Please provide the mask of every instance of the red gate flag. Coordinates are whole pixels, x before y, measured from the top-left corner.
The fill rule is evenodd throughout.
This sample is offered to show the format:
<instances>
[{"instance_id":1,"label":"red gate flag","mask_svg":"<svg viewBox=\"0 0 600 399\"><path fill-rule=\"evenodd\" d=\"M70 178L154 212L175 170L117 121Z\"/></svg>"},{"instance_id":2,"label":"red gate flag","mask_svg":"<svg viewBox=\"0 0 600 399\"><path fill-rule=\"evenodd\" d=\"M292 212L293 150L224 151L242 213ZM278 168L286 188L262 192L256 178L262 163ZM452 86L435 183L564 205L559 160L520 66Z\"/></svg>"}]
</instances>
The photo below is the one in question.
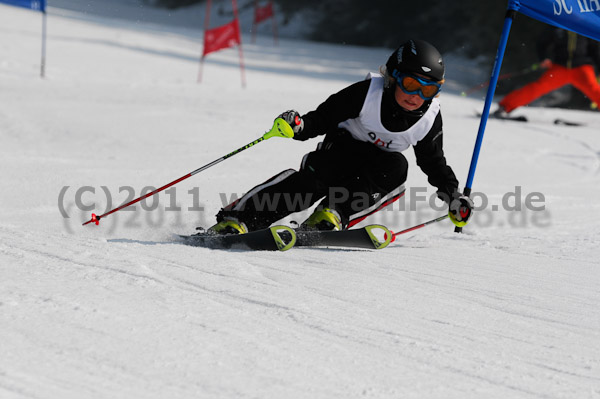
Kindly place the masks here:
<instances>
[{"instance_id":1,"label":"red gate flag","mask_svg":"<svg viewBox=\"0 0 600 399\"><path fill-rule=\"evenodd\" d=\"M258 24L259 23L271 17L273 17L274 13L273 12L272 2L269 2L267 5L260 7L257 6L255 9L254 18L254 23Z\"/></svg>"},{"instance_id":2,"label":"red gate flag","mask_svg":"<svg viewBox=\"0 0 600 399\"><path fill-rule=\"evenodd\" d=\"M207 0L204 28L204 40L203 53L200 60L200 66L198 76L198 82L200 83L202 79L202 71L205 58L207 54L228 48L233 47L237 45L239 54L242 79L242 87L245 87L245 78L243 57L241 41L241 37L237 4L237 0L232 0L234 19L229 23L213 29L207 29L210 25L210 14L211 0Z\"/></svg>"},{"instance_id":3,"label":"red gate flag","mask_svg":"<svg viewBox=\"0 0 600 399\"><path fill-rule=\"evenodd\" d=\"M210 29L205 31L203 57L210 53L223 49L236 46L241 44L241 39L239 23L237 18L231 22L216 28Z\"/></svg>"},{"instance_id":4,"label":"red gate flag","mask_svg":"<svg viewBox=\"0 0 600 399\"><path fill-rule=\"evenodd\" d=\"M272 0L269 0L267 4L263 6L259 6L259 0L254 0L254 16L252 28L251 30L252 34L252 42L255 43L256 39L257 25L262 22L270 18L272 19L273 31L274 43L277 44L277 23L275 18L275 14Z\"/></svg>"}]
</instances>

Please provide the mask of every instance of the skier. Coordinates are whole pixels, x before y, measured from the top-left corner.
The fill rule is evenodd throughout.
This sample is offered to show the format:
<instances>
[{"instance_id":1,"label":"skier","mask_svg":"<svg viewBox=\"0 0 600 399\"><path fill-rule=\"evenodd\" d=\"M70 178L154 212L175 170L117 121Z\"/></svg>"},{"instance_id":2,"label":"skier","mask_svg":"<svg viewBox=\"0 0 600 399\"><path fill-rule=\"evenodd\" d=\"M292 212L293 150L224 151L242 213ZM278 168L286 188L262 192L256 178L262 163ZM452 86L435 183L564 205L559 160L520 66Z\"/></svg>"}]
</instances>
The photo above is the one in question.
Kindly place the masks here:
<instances>
[{"instance_id":1,"label":"skier","mask_svg":"<svg viewBox=\"0 0 600 399\"><path fill-rule=\"evenodd\" d=\"M408 163L402 152L413 145L418 165L437 189L438 196L449 204L449 216L457 226L464 226L471 216L473 203L468 197L458 194L458 182L452 169L447 165L442 146L442 121L438 96L444 81L445 68L441 55L434 46L422 40L409 40L397 49L380 69L381 74L369 74L368 79L355 83L331 96L314 110L302 116L295 110L286 111L279 116L293 128L295 140L303 141L325 134L325 138L314 151L304 155L299 171L286 170L248 191L246 195L221 209L217 216L218 223L208 229L208 233L225 234L238 234L267 227L291 213L308 209L320 199L318 207L301 227L309 229L330 230L347 229L401 197L407 177Z\"/></svg>"},{"instance_id":2,"label":"skier","mask_svg":"<svg viewBox=\"0 0 600 399\"><path fill-rule=\"evenodd\" d=\"M539 79L509 93L499 103L499 107L491 116L499 118L506 118L516 108L529 104L540 97L564 86L570 84L586 95L596 106L600 105L600 84L597 80L593 64L600 65L600 43L583 36L579 36L573 32L551 27L551 31L545 32L538 44L538 54L543 60L541 64L546 70Z\"/></svg>"}]
</instances>

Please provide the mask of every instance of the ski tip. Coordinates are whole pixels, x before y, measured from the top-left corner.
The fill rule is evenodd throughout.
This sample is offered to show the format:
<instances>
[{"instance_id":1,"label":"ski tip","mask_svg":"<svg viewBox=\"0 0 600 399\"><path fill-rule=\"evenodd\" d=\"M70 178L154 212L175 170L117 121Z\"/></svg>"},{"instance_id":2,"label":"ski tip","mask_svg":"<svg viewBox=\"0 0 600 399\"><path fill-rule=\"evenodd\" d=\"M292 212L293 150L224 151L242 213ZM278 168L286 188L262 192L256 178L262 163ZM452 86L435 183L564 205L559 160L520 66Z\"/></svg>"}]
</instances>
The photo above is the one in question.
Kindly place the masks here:
<instances>
[{"instance_id":1,"label":"ski tip","mask_svg":"<svg viewBox=\"0 0 600 399\"><path fill-rule=\"evenodd\" d=\"M382 249L386 247L393 241L395 237L393 233L386 227L382 225L371 225L364 227L369 236L373 244L375 249ZM383 240L378 237L382 236Z\"/></svg>"},{"instance_id":2,"label":"ski tip","mask_svg":"<svg viewBox=\"0 0 600 399\"><path fill-rule=\"evenodd\" d=\"M290 249L295 245L297 240L295 231L291 228L287 226L274 226L270 228L276 245L279 251L286 251Z\"/></svg>"}]
</instances>

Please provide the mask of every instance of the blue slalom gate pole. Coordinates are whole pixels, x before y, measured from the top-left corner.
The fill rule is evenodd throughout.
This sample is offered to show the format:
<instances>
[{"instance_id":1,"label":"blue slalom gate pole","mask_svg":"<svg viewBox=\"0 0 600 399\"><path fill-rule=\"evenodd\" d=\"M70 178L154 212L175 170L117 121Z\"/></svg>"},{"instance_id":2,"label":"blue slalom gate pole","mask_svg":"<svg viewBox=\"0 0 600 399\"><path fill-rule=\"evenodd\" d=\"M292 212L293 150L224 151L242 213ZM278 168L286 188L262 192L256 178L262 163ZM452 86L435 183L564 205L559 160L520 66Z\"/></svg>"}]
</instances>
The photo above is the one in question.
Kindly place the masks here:
<instances>
[{"instance_id":1,"label":"blue slalom gate pole","mask_svg":"<svg viewBox=\"0 0 600 399\"><path fill-rule=\"evenodd\" d=\"M501 35L500 42L498 47L494 65L488 88L483 111L473 153L468 175L463 194L470 197L472 189L472 185L482 144L489 113L495 92L496 87L500 73L502 62L505 52L512 23L519 8L518 0L511 0L509 3ZM455 227L455 232L459 233L462 231L462 227Z\"/></svg>"}]
</instances>

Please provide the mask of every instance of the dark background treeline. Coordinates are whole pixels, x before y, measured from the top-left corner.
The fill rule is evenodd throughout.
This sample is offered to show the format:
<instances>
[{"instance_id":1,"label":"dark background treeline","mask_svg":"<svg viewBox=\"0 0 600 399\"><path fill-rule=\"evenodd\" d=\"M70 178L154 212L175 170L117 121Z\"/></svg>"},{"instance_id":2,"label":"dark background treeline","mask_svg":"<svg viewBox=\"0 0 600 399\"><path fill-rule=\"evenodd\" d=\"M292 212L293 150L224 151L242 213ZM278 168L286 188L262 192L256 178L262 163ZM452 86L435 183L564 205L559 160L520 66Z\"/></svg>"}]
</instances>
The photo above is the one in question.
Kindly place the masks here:
<instances>
[{"instance_id":1,"label":"dark background treeline","mask_svg":"<svg viewBox=\"0 0 600 399\"><path fill-rule=\"evenodd\" d=\"M483 68L491 70L506 12L507 0L427 0L423 1L407 0L371 0L367 1L351 0L274 0L280 10L279 21L284 25L295 14L299 12L306 16L311 33L308 39L335 43L395 48L408 38L420 38L433 43L442 53L455 52L471 58L480 60ZM513 24L501 73L516 73L514 77L500 80L497 92L502 94L537 77L542 72L530 70L531 66L540 62L535 41L548 25L518 14ZM168 8L177 8L205 2L205 0L155 0L156 5ZM212 2L220 12L231 12L231 0L216 0ZM237 0L242 12L253 8L255 0ZM258 4L265 4L267 0L260 0Z\"/></svg>"},{"instance_id":2,"label":"dark background treeline","mask_svg":"<svg viewBox=\"0 0 600 399\"><path fill-rule=\"evenodd\" d=\"M482 56L493 57L498 43L506 10L507 0L460 0L456 1L442 0L412 1L404 0L371 0L367 1L349 0L274 0L283 14L279 21L284 24L294 13L310 11L307 23L313 29L309 39L337 43L395 48L401 41L416 37L432 42L443 52L459 50L471 57ZM534 41L545 25L520 14L513 25L505 60L507 64L519 68L538 62ZM157 4L169 8L176 8L204 2L206 0L156 0ZM242 11L253 7L254 0L239 0L239 6ZM230 1L216 0L217 9L230 9ZM261 4L267 3L261 0Z\"/></svg>"}]
</instances>

